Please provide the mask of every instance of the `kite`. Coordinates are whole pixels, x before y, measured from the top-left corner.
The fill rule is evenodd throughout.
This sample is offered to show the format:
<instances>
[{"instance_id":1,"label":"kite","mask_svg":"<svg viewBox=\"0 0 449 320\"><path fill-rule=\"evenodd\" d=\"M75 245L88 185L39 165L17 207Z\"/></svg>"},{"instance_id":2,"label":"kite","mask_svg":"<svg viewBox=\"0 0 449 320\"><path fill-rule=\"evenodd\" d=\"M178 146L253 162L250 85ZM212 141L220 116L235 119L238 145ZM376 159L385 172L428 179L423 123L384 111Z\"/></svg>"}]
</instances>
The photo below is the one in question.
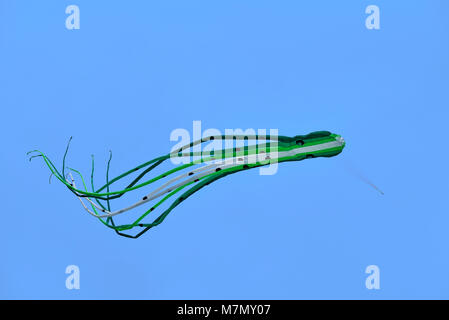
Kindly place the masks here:
<instances>
[{"instance_id":1,"label":"kite","mask_svg":"<svg viewBox=\"0 0 449 320\"><path fill-rule=\"evenodd\" d=\"M30 157L29 161L36 157L41 157L53 175L71 191L79 200L87 212L120 235L129 238L137 238L152 228L162 223L169 213L177 206L199 190L217 180L232 174L258 167L263 167L289 161L300 161L306 159L321 157L332 157L341 153L345 145L344 139L339 135L326 131L318 131L303 135L299 135L292 137L283 136L241 135L227 135L209 136L192 142L174 151L146 162L121 174L114 178L109 180L109 172L112 152L107 163L106 178L106 184L95 190L94 181L94 159L92 155L92 166L89 192L86 180L78 170L66 166L66 160L71 138L65 151L60 172L48 157L39 150L34 150L27 153ZM143 190L150 187L154 189L137 199L134 203L117 210L111 210L111 203L125 195L134 195ZM209 151L193 151L194 147L208 142L215 143L220 141L243 142L243 147L238 147L233 144L231 148L213 149ZM145 205L150 206L133 221L125 224L116 224L113 218ZM169 159L182 159L184 162L151 178L147 178L150 172ZM125 178L132 178L133 174L138 175L121 190L111 190L111 187L119 181L123 182ZM162 207L163 203L167 207L151 222L146 221L158 207ZM129 234L130 229L139 228L138 232L134 234Z\"/></svg>"}]
</instances>

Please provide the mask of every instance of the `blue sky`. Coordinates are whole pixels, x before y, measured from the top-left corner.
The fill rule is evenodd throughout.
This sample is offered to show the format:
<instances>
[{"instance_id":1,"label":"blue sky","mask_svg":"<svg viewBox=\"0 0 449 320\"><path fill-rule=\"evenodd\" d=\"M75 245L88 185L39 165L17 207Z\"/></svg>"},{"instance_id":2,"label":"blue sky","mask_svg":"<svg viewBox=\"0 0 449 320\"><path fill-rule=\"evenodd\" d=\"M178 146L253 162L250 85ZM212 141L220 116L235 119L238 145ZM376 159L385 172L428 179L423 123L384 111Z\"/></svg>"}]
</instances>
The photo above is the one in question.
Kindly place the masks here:
<instances>
[{"instance_id":1,"label":"blue sky","mask_svg":"<svg viewBox=\"0 0 449 320\"><path fill-rule=\"evenodd\" d=\"M0 298L13 299L384 299L449 299L449 241L447 141L449 66L449 3L445 1L195 1L24 1L0 0L0 101L1 111L2 217L0 279ZM109 150L113 150L112 176L169 151L174 143L168 139L175 128L191 130L193 120L201 120L203 128L277 128L280 134L290 136L326 129L342 135L348 144L338 157L280 164L277 175L260 177L257 170L243 172L213 183L175 209L164 223L135 241L119 237L84 212L78 201L56 180L48 184L49 173L40 159L29 163L25 152L39 148L59 165L69 136L74 136L67 163L88 175L91 153L97 158L98 179L102 179ZM65 29L65 8L73 3L80 7L80 30ZM365 8L372 3L380 8L380 30L367 30ZM66 267L73 264L80 267L80 290L66 290ZM380 266L380 290L367 290L365 268L370 265ZM383 196L360 179L361 174L385 192Z\"/></svg>"}]
</instances>

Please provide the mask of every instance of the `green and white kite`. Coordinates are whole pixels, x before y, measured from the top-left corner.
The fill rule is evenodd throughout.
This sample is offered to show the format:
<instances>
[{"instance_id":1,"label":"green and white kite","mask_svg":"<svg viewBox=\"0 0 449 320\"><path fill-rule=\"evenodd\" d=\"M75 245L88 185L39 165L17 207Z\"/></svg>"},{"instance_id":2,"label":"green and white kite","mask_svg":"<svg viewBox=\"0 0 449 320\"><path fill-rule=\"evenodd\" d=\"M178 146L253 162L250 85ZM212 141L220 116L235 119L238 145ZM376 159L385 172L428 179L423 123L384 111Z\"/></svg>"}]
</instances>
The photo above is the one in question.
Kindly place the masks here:
<instances>
[{"instance_id":1,"label":"green and white kite","mask_svg":"<svg viewBox=\"0 0 449 320\"><path fill-rule=\"evenodd\" d=\"M30 160L35 157L42 157L52 174L68 188L79 200L87 212L99 220L108 227L116 231L119 235L131 238L137 238L153 227L162 223L168 214L183 201L205 186L221 178L241 171L288 161L299 161L310 158L335 156L342 152L346 142L341 136L327 131L319 131L304 135L300 135L292 137L281 136L233 135L209 136L193 142L165 155L146 162L110 180L108 176L112 153L108 162L106 174L106 184L95 191L94 184L94 161L92 156L92 169L90 183L91 191L88 191L85 179L80 172L65 165L69 144L64 154L62 170L58 171L49 158L38 150L30 151ZM111 210L111 202L127 194L156 184L157 181L160 185L132 204L117 210ZM243 142L245 146L218 150L194 152L193 147L206 142L216 142L220 139L224 141L231 140ZM150 179L142 181L148 173L167 160L176 158L189 159L187 163L181 164ZM114 217L147 204L151 206L132 222L128 224L115 225ZM118 181L140 172L123 190L110 191L111 186ZM143 221L146 217L164 203L170 202L169 206L155 219L150 223ZM133 235L124 232L135 228L141 228L137 234ZM76 186L74 175L80 178L82 186ZM249 141L254 144L244 143Z\"/></svg>"}]
</instances>

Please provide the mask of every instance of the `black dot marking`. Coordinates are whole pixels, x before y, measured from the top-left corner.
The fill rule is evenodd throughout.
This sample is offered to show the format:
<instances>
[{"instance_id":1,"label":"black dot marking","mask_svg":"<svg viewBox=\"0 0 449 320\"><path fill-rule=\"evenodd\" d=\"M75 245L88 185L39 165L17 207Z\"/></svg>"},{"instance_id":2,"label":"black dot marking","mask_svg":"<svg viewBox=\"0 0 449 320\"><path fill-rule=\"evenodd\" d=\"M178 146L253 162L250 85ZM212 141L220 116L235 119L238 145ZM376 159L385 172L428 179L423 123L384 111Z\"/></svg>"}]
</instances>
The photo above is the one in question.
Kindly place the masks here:
<instances>
[{"instance_id":1,"label":"black dot marking","mask_svg":"<svg viewBox=\"0 0 449 320\"><path fill-rule=\"evenodd\" d=\"M184 200L183 196L182 198L181 196L179 199L180 202Z\"/></svg>"},{"instance_id":2,"label":"black dot marking","mask_svg":"<svg viewBox=\"0 0 449 320\"><path fill-rule=\"evenodd\" d=\"M105 212L104 208L103 210L102 208L102 212Z\"/></svg>"},{"instance_id":3,"label":"black dot marking","mask_svg":"<svg viewBox=\"0 0 449 320\"><path fill-rule=\"evenodd\" d=\"M210 136L210 140L214 140L214 139L213 135L211 138Z\"/></svg>"},{"instance_id":4,"label":"black dot marking","mask_svg":"<svg viewBox=\"0 0 449 320\"><path fill-rule=\"evenodd\" d=\"M244 170L245 169L248 169L249 167L249 166L245 164L246 165L243 165Z\"/></svg>"},{"instance_id":5,"label":"black dot marking","mask_svg":"<svg viewBox=\"0 0 449 320\"><path fill-rule=\"evenodd\" d=\"M302 140L297 140L296 143L298 145L304 145L304 141Z\"/></svg>"},{"instance_id":6,"label":"black dot marking","mask_svg":"<svg viewBox=\"0 0 449 320\"><path fill-rule=\"evenodd\" d=\"M189 176L193 175L193 172L189 172L188 176L189 174Z\"/></svg>"},{"instance_id":7,"label":"black dot marking","mask_svg":"<svg viewBox=\"0 0 449 320\"><path fill-rule=\"evenodd\" d=\"M153 207L149 210L152 211L154 210L154 207Z\"/></svg>"},{"instance_id":8,"label":"black dot marking","mask_svg":"<svg viewBox=\"0 0 449 320\"><path fill-rule=\"evenodd\" d=\"M144 196L142 200L147 200L148 199L147 196Z\"/></svg>"},{"instance_id":9,"label":"black dot marking","mask_svg":"<svg viewBox=\"0 0 449 320\"><path fill-rule=\"evenodd\" d=\"M195 179L194 182L198 182L199 180L200 179Z\"/></svg>"},{"instance_id":10,"label":"black dot marking","mask_svg":"<svg viewBox=\"0 0 449 320\"><path fill-rule=\"evenodd\" d=\"M139 224L139 227L143 227L143 224Z\"/></svg>"},{"instance_id":11,"label":"black dot marking","mask_svg":"<svg viewBox=\"0 0 449 320\"><path fill-rule=\"evenodd\" d=\"M316 157L312 154L307 154L306 157L306 159L312 158Z\"/></svg>"},{"instance_id":12,"label":"black dot marking","mask_svg":"<svg viewBox=\"0 0 449 320\"><path fill-rule=\"evenodd\" d=\"M217 172L221 170L221 168L216 168L215 172L216 171Z\"/></svg>"}]
</instances>

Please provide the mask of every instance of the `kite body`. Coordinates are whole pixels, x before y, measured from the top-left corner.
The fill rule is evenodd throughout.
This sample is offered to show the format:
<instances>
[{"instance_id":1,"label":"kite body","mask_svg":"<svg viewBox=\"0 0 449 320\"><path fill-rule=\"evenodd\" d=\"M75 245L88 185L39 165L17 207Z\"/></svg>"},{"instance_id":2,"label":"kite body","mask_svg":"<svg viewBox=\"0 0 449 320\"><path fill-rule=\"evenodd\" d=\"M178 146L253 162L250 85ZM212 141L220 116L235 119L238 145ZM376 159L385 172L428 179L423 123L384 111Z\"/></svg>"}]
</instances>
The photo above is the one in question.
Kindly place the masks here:
<instances>
[{"instance_id":1,"label":"kite body","mask_svg":"<svg viewBox=\"0 0 449 320\"><path fill-rule=\"evenodd\" d=\"M159 225L171 211L186 199L205 186L228 175L258 167L264 167L288 161L300 161L305 159L321 157L333 157L342 152L345 142L341 136L327 131L319 131L304 135L300 135L292 137L280 136L226 136L228 135L206 137L184 146L175 151L144 163L110 180L109 173L110 158L108 162L106 184L95 191L94 182L94 162L92 157L91 192L87 189L86 181L79 171L65 166L65 159L67 154L68 146L63 159L63 166L61 172L57 170L48 157L38 150L30 151L38 153L29 158L42 157L52 174L68 188L79 200L87 212L99 220L105 225L125 237L136 238L155 226ZM215 143L219 141L231 140L243 142L244 146L240 147L234 146L217 150L194 152L193 147L205 143ZM138 190L142 191L153 186L152 191L141 196L132 204L117 210L111 210L111 203L126 194L138 194ZM117 225L113 218L144 206L152 206L131 223ZM188 161L151 178L147 178L152 171L167 160L176 158ZM118 181L128 178L139 173L124 189L111 191L111 186ZM162 205L167 205L170 200L171 204L150 223L143 221L151 214ZM124 232L136 228L142 228L137 234L133 235ZM77 185L73 175L77 176L81 184Z\"/></svg>"}]
</instances>

